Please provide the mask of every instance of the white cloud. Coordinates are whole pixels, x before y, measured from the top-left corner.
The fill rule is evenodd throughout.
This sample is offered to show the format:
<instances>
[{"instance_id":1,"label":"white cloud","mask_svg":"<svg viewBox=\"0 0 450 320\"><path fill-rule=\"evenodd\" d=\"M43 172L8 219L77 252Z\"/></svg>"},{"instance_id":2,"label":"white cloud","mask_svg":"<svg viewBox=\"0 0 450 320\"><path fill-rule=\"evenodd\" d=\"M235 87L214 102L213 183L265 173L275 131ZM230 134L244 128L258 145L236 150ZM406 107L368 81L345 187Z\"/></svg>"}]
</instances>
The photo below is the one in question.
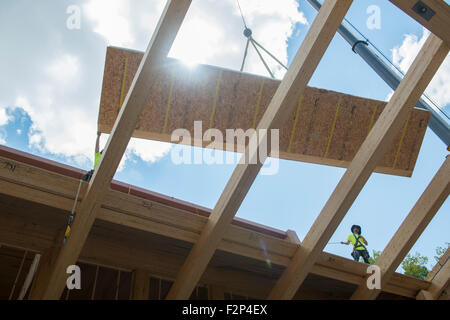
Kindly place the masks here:
<instances>
[{"instance_id":1,"label":"white cloud","mask_svg":"<svg viewBox=\"0 0 450 320\"><path fill-rule=\"evenodd\" d=\"M70 89L67 87L76 87L78 81L80 77L80 63L78 57L68 54L64 54L56 60L51 63L45 70L45 72L53 83L59 86L64 86L64 89Z\"/></svg>"},{"instance_id":2,"label":"white cloud","mask_svg":"<svg viewBox=\"0 0 450 320\"><path fill-rule=\"evenodd\" d=\"M246 39L243 35L243 23L235 0L199 0L193 1L171 51L170 56L192 63L203 63L235 69L240 67L245 47ZM164 0L156 0L145 2L134 0L89 0L82 10L94 25L94 31L102 36L108 45L125 46L140 50L145 50L165 4ZM297 23L306 25L308 22L303 13L298 11L298 2L294 0L275 1L271 0L242 0L241 5L248 25L253 31L254 38L285 64L287 63L287 40L291 35ZM267 72L253 48L250 48L245 71L253 73L267 75ZM263 53L265 58L277 77L282 77L285 70Z\"/></svg>"},{"instance_id":3,"label":"white cloud","mask_svg":"<svg viewBox=\"0 0 450 320\"><path fill-rule=\"evenodd\" d=\"M405 73L406 73L420 50L423 46L430 33L427 29L423 29L423 33L420 38L413 34L407 34L404 39L401 45L392 49L393 62ZM447 57L436 74L426 90L426 92L437 104L443 108L450 103L450 91L448 85L450 82L450 56Z\"/></svg>"},{"instance_id":4,"label":"white cloud","mask_svg":"<svg viewBox=\"0 0 450 320\"><path fill-rule=\"evenodd\" d=\"M30 147L35 148L42 152L47 152L62 155L70 158L78 164L84 164L89 158L92 159L91 153L93 153L93 137L95 137L95 123L92 123L89 112L85 112L85 108L57 99L50 85L40 85L38 91L40 92L37 96L33 96L33 102L31 103L28 97L20 96L16 99L15 106L24 109L33 121L28 134Z\"/></svg>"},{"instance_id":5,"label":"white cloud","mask_svg":"<svg viewBox=\"0 0 450 320\"><path fill-rule=\"evenodd\" d=\"M240 69L246 43L246 39L243 35L244 26L235 0L214 1L210 0L200 0L193 3L171 51L170 55L179 59L214 65L234 69ZM308 23L303 13L298 11L298 2L294 0L275 1L271 0L242 0L241 4L248 27L252 29L254 38L283 63L287 64L287 40L291 35L297 23L304 24ZM244 71L257 74L268 75L255 50L250 47ZM284 75L285 70L264 53L267 62L278 78Z\"/></svg>"},{"instance_id":6,"label":"white cloud","mask_svg":"<svg viewBox=\"0 0 450 320\"><path fill-rule=\"evenodd\" d=\"M7 114L7 112L6 108L4 108L0 107L0 127L5 125L10 121L12 120L12 117ZM2 128L0 128L0 144L6 144L6 131Z\"/></svg>"},{"instance_id":7,"label":"white cloud","mask_svg":"<svg viewBox=\"0 0 450 320\"><path fill-rule=\"evenodd\" d=\"M50 67L44 69L43 73L49 75L48 81L36 85L36 93L30 97L23 95L18 96L13 105L17 108L22 108L31 118L32 124L28 133L29 146L40 151L64 156L79 165L89 165L89 160L93 162L93 155L96 132L96 119L98 110L84 106L65 98L64 94L69 90L74 91L82 91L75 80L79 77L78 68L73 66L78 64L78 59L64 54L61 59L50 64ZM119 171L124 168L127 160L131 159L133 154L148 162L155 162L170 151L170 144L138 139L132 139L119 167ZM67 75L67 79L62 79L55 69L65 70L66 66L69 72L59 72ZM103 135L101 141L102 148L106 143L107 135ZM71 84L71 88L61 84L64 80Z\"/></svg>"},{"instance_id":8,"label":"white cloud","mask_svg":"<svg viewBox=\"0 0 450 320\"><path fill-rule=\"evenodd\" d=\"M167 143L160 142L141 139L132 138L128 146L128 152L133 153L139 157L144 161L149 162L154 162L168 153L171 147L171 144Z\"/></svg>"},{"instance_id":9,"label":"white cloud","mask_svg":"<svg viewBox=\"0 0 450 320\"><path fill-rule=\"evenodd\" d=\"M6 125L8 122L12 120L12 117L7 114L7 112L6 108L0 108L0 126Z\"/></svg>"},{"instance_id":10,"label":"white cloud","mask_svg":"<svg viewBox=\"0 0 450 320\"><path fill-rule=\"evenodd\" d=\"M80 165L86 164L89 159L93 159L91 141L96 132L95 123L91 120L96 117L96 112L90 108L79 103L76 99L72 99L75 91L75 96L80 94L81 67L80 58L71 54L63 53L56 59L47 63L38 71L41 76L41 82L33 85L33 89L25 93L21 91L16 97L13 106L24 110L29 116L32 122L28 135L29 139L29 146L40 151L65 156Z\"/></svg>"},{"instance_id":11,"label":"white cloud","mask_svg":"<svg viewBox=\"0 0 450 320\"><path fill-rule=\"evenodd\" d=\"M5 82L9 87L2 95L8 106L23 108L30 118L32 123L28 133L30 147L41 151L63 156L79 165L89 166L93 158L97 119L103 73L105 44L127 47L143 51L148 44L166 1L162 0L143 1L139 0L87 0L82 8L82 28L78 31L71 31L66 28L55 29L53 24L42 25L42 29L46 28L47 46L36 47L36 51L26 56L27 66L20 65L18 61L23 61L12 53L7 57L14 64L19 66L15 83ZM240 68L246 40L242 34L243 25L235 0L197 0L193 2L171 53L174 57L235 69ZM303 13L299 12L297 0L274 1L270 0L240 0L244 13L256 39L282 61L287 63L287 42L297 23L308 24ZM147 162L156 161L168 153L171 145L157 142L132 139L119 169L136 156ZM245 71L267 75L254 50L250 50ZM0 124L9 121L5 110L0 108ZM279 77L284 71L274 63L270 62ZM34 40L26 28L23 35L28 41ZM99 34L105 43L100 43L94 34ZM15 52L27 52L22 49Z\"/></svg>"},{"instance_id":12,"label":"white cloud","mask_svg":"<svg viewBox=\"0 0 450 320\"><path fill-rule=\"evenodd\" d=\"M133 160L133 156L136 156L146 162L151 163L155 162L169 153L172 145L168 143L143 139L131 138L126 151L123 156L119 165L117 171L122 171L125 167L127 162L129 161L136 162ZM104 148L109 137L109 134L103 134L100 141L100 149Z\"/></svg>"},{"instance_id":13,"label":"white cloud","mask_svg":"<svg viewBox=\"0 0 450 320\"><path fill-rule=\"evenodd\" d=\"M122 46L132 45L135 40L131 31L130 20L130 1L118 0L89 0L83 7L83 11L87 16L90 19L94 22L95 26L93 31L104 37L109 45Z\"/></svg>"}]
</instances>

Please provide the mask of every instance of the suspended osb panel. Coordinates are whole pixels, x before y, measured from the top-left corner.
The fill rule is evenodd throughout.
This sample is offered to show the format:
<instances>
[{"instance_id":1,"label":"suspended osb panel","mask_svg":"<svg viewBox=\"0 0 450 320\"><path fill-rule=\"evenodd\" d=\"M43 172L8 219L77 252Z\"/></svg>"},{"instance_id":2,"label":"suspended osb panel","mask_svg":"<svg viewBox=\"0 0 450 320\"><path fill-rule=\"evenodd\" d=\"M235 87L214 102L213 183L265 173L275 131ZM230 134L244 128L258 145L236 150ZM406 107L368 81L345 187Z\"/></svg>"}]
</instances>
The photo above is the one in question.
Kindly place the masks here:
<instances>
[{"instance_id":1,"label":"suspended osb panel","mask_svg":"<svg viewBox=\"0 0 450 320\"><path fill-rule=\"evenodd\" d=\"M145 108L137 124L133 137L171 142L171 134L175 129L182 128L189 130L194 138L194 121L202 121L202 134L210 128L219 129L225 135L225 129L244 129L255 128L263 115L280 81L267 78L206 65L199 65L190 68L173 59L168 59L167 64L161 66L153 86L148 92ZM347 167L386 105L385 102L362 98L326 90L308 87L303 96L298 98L298 105L283 128L280 128L280 158L343 167ZM107 52L98 123L99 132L110 133L120 109L130 87L143 55L139 52L109 47ZM411 176L429 120L430 113L414 108L403 128L379 163L376 171L401 176Z\"/></svg>"}]
</instances>

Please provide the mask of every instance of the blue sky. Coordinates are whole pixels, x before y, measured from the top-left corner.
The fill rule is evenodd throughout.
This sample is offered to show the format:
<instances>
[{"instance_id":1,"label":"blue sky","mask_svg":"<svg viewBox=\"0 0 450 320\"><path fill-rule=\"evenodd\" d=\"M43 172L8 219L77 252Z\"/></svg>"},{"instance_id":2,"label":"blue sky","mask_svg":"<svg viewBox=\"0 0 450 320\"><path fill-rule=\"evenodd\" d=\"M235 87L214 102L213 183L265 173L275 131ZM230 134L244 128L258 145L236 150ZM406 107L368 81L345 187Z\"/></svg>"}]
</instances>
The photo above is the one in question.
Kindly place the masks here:
<instances>
[{"instance_id":1,"label":"blue sky","mask_svg":"<svg viewBox=\"0 0 450 320\"><path fill-rule=\"evenodd\" d=\"M0 35L5 46L0 53L0 63L4 76L0 82L0 142L11 147L86 169L91 168L106 46L115 45L144 51L162 7L162 0L148 2L113 0L109 2L40 0L3 1L0 5ZM281 160L278 174L271 176L258 176L236 216L284 230L293 229L303 239L342 175L345 169ZM360 224L369 243L369 250L383 250L448 154L446 146L428 129L412 178L373 174L330 241L346 240L351 224ZM168 145L134 140L117 174L116 179L211 208L215 205L233 170L234 165L176 165L172 163ZM235 69L240 67L245 41L242 35L242 24L234 1L197 0L194 4L171 53L175 58L194 57L200 62ZM282 0L275 5L269 1L240 0L242 7L255 38L284 61L290 63L316 14L306 1ZM352 23L405 71L424 35L423 27L386 1L355 0L347 16ZM385 101L392 91L351 49L341 37L337 34L315 73L309 85ZM428 255L432 267L435 248L449 242L450 204L447 200L411 251ZM447 59L427 92L449 113L449 86L450 63ZM73 3L81 9L81 29L67 30L67 7ZM372 3L380 7L381 29L369 30L366 25L368 17L366 10ZM251 52L246 71L265 75L264 68ZM343 245L328 245L324 250L349 258L351 248ZM278 77L282 76L282 70L273 66Z\"/></svg>"}]
</instances>

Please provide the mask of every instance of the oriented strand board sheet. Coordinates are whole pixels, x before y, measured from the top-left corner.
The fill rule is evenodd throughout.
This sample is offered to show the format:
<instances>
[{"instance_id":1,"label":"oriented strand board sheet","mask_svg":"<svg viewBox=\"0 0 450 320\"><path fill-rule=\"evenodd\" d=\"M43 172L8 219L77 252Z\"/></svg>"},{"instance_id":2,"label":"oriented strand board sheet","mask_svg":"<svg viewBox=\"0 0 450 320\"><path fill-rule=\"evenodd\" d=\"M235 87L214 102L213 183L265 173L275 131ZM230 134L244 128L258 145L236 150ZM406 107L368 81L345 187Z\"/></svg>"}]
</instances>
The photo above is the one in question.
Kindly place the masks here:
<instances>
[{"instance_id":1,"label":"oriented strand board sheet","mask_svg":"<svg viewBox=\"0 0 450 320\"><path fill-rule=\"evenodd\" d=\"M161 66L153 87L149 90L146 105L134 132L134 137L171 142L171 133L176 129L183 128L188 130L194 138L194 121L202 121L203 134L208 128L217 128L225 134L225 129L244 129L255 128L261 118L280 82L272 79L206 65L189 67L173 59L168 59L167 64ZM299 96L298 105L283 128L280 128L280 158L343 167L347 167L385 106L385 102L362 98L326 90L308 87L303 96ZM143 55L139 52L109 47L107 53L98 122L99 132L110 133L123 102L130 87ZM379 163L376 171L389 174L404 176L411 176L430 117L429 112L414 108L403 128ZM224 146L230 151L236 146Z\"/></svg>"}]
</instances>

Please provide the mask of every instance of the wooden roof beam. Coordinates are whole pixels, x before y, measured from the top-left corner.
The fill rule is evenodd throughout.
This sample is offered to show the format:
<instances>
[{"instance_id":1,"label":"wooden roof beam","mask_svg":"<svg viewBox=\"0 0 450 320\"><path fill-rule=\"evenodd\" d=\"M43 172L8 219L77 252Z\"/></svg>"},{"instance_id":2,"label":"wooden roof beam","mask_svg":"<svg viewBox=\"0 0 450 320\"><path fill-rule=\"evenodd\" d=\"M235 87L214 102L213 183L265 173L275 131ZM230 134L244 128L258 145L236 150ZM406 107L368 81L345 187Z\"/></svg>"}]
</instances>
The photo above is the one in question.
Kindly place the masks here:
<instances>
[{"instance_id":1,"label":"wooden roof beam","mask_svg":"<svg viewBox=\"0 0 450 320\"><path fill-rule=\"evenodd\" d=\"M450 45L450 6L442 0L413 0L415 1L407 0L391 0L389 1L395 5L430 31L449 45Z\"/></svg>"},{"instance_id":2,"label":"wooden roof beam","mask_svg":"<svg viewBox=\"0 0 450 320\"><path fill-rule=\"evenodd\" d=\"M391 277L401 262L410 250L444 202L447 198L450 190L450 157L447 157L443 164L401 225L388 244L376 261L376 265L380 267L381 275L381 289L389 282ZM369 289L366 284L366 278L361 283L350 299L357 300L377 299L376 298L382 290L373 289Z\"/></svg>"},{"instance_id":3,"label":"wooden roof beam","mask_svg":"<svg viewBox=\"0 0 450 320\"><path fill-rule=\"evenodd\" d=\"M110 190L103 198L102 203L97 219L141 230L192 243L196 242L207 221L207 217L161 203L114 190ZM7 159L0 157L0 188L2 194L64 210L70 212L79 182L72 178L48 172L22 163L9 161L15 166L14 173L1 165ZM280 265L287 265L295 251L296 246L286 240L263 233L263 229L255 231L232 224L220 243L218 249L228 252L260 260L266 261L268 253L272 263ZM266 245L266 254L259 245L261 240ZM85 183L79 197L79 201L83 200Z\"/></svg>"},{"instance_id":4,"label":"wooden roof beam","mask_svg":"<svg viewBox=\"0 0 450 320\"><path fill-rule=\"evenodd\" d=\"M447 289L450 283L450 259L447 259L444 264L434 276L431 282L431 284L428 290L421 290L417 296L417 299L422 300L434 300L438 299L442 295L443 291Z\"/></svg>"},{"instance_id":5,"label":"wooden roof beam","mask_svg":"<svg viewBox=\"0 0 450 320\"><path fill-rule=\"evenodd\" d=\"M284 78L273 97L256 130L266 129L281 128L298 103L309 81L351 4L352 0L332 0L326 1L309 30L300 48ZM246 162L238 164L211 214L206 225L203 230L199 239L192 249L180 271L166 299L188 299L196 285L228 228L239 207L260 170L264 159L258 159L256 164L249 163L248 159L254 159L251 152L247 146L243 155Z\"/></svg>"},{"instance_id":6,"label":"wooden roof beam","mask_svg":"<svg viewBox=\"0 0 450 320\"><path fill-rule=\"evenodd\" d=\"M151 245L140 249L137 245L124 244L116 245L116 240L110 237L113 233L105 234L105 229L97 227L95 232L90 234L80 256L79 261L107 266L125 270L132 270L146 268L156 274L160 273L166 277L174 279L184 260L182 256L176 255L176 261L171 258L173 254L166 253ZM58 230L64 231L61 224L50 225L39 218L19 210L6 208L0 211L0 244L35 252L44 252L41 264L46 265L44 257L48 256L49 248L54 245ZM365 265L354 261L324 252L323 252L310 273L353 284L357 286L366 274L366 269ZM429 288L430 282L413 278L395 273L387 286L383 288L383 291L407 297L414 298L418 291ZM217 280L226 287L234 287L228 282L223 280L223 274L217 272L218 279L208 279L205 283L213 283ZM265 298L275 283L271 282L262 295L250 295L259 298ZM101 230L102 246L98 244L99 239L95 234ZM142 232L135 232L131 229L126 232L131 232L130 236L142 234ZM54 220L61 221L60 214L55 212ZM240 283L239 279L234 280L245 288L249 283ZM244 262L249 260L244 258L233 257ZM38 271L34 280L40 279ZM232 270L237 270L241 266L237 265ZM269 253L269 257L272 261L273 254ZM103 222L96 220L97 224L104 224ZM170 239L166 239L168 244L172 243ZM287 266L290 260L282 265ZM47 266L43 270L44 276ZM209 272L205 271L204 276ZM207 267L211 269L211 264Z\"/></svg>"},{"instance_id":7,"label":"wooden roof beam","mask_svg":"<svg viewBox=\"0 0 450 320\"><path fill-rule=\"evenodd\" d=\"M269 299L292 299L298 289L312 268L315 262L365 184L382 156L391 143L393 138L405 124L412 109L424 91L446 57L449 49L442 40L431 34L402 81L357 153L355 157L338 184L303 241L301 246L296 252L291 262L270 294Z\"/></svg>"},{"instance_id":8,"label":"wooden roof beam","mask_svg":"<svg viewBox=\"0 0 450 320\"><path fill-rule=\"evenodd\" d=\"M116 191L110 190L103 200L101 209L97 219L164 236L192 243L196 242L208 218L193 213L165 205L143 198ZM2 194L70 212L78 184L78 180L62 175L53 173L16 161L8 160L15 167L14 173L0 165L0 189ZM268 254L272 264L285 266L289 264L300 242L294 231L285 232L288 236L285 240L272 236L239 227L231 224L217 249L227 252L262 261L266 261ZM26 220L0 214L0 242L34 251L42 251L54 244L55 236L39 230L39 238L32 237L37 230L22 227L25 225L33 225L41 220L37 217ZM348 259L322 252L311 273L358 285L366 274L364 265ZM383 291L410 297L414 297L419 289L427 289L424 281L411 278L395 273L390 282ZM266 249L266 253L261 249L260 240L264 242ZM5 162L7 158L0 157L0 164ZM402 289L406 283L408 290ZM140 264L132 267L139 268Z\"/></svg>"},{"instance_id":9,"label":"wooden roof beam","mask_svg":"<svg viewBox=\"0 0 450 320\"><path fill-rule=\"evenodd\" d=\"M428 273L426 280L428 281L432 281L437 273L445 263L450 257L450 247L449 247L444 254L440 259L435 265L432 270Z\"/></svg>"},{"instance_id":10,"label":"wooden roof beam","mask_svg":"<svg viewBox=\"0 0 450 320\"><path fill-rule=\"evenodd\" d=\"M126 97L97 168L91 180L86 194L76 213L71 232L66 243L61 249L54 263L49 270L50 277L43 291L42 299L58 299L63 291L67 275L66 268L76 262L100 208L100 202L107 191L129 141L153 83L153 75L164 66L164 62L191 3L191 0L168 0L168 1L135 77L131 88Z\"/></svg>"}]
</instances>

